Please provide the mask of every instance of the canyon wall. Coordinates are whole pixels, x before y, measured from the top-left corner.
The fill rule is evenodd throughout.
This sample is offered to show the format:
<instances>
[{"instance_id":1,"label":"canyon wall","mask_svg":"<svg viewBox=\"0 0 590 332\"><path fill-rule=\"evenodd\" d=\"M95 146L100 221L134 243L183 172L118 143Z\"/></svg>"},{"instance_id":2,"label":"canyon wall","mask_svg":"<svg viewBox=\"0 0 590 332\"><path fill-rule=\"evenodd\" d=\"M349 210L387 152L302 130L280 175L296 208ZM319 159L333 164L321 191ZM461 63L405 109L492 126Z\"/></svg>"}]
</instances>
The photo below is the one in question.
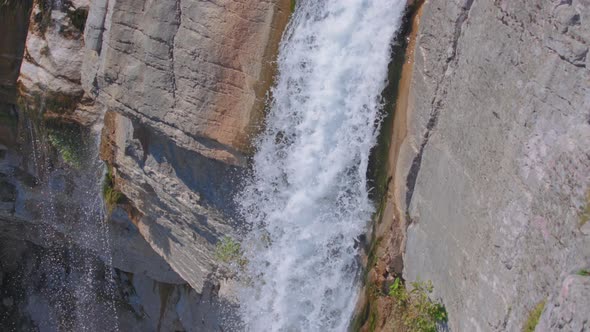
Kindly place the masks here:
<instances>
[{"instance_id":1,"label":"canyon wall","mask_svg":"<svg viewBox=\"0 0 590 332\"><path fill-rule=\"evenodd\" d=\"M590 290L588 277L582 276L590 263L590 225L588 218L590 199L590 36L590 2L583 0L557 1L453 0L455 1L425 1L415 52L413 74L408 100L407 119L403 119L407 132L400 149L393 180L396 205L407 225L403 276L408 280L432 280L435 291L432 298L441 298L449 313L449 327L455 331L516 331L521 329L529 314L537 304L547 300L538 331L556 330L571 331L587 326Z\"/></svg>"},{"instance_id":2,"label":"canyon wall","mask_svg":"<svg viewBox=\"0 0 590 332\"><path fill-rule=\"evenodd\" d=\"M225 291L224 275L216 272L220 263L213 256L218 240L235 234L233 191L252 148L250 142L263 117L263 108L274 73L274 56L291 12L289 0L256 1L138 0L27 1L26 8L10 1L13 12L1 11L8 18L2 28L15 30L1 43L11 52L1 59L0 180L2 184L0 212L1 240L0 295L10 307L0 318L3 327L20 321L18 328L26 329L33 325L55 330L67 314L51 307L69 304L46 296L56 292L42 279L19 278L23 275L44 275L45 252L58 251L95 261L96 271L108 271L111 264L115 269L117 321L122 330L202 331L219 329L222 321L230 321L232 304L218 296ZM84 223L88 209L99 203L92 194L102 180L100 169L88 169L98 154L107 163L116 200L105 199L109 209L108 248L97 246ZM77 268L69 262L54 261L60 277ZM85 323L107 330L110 317L102 322L91 320ZM80 287L65 285L64 294L72 294ZM96 287L108 289L108 281ZM97 152L96 136L101 142Z\"/></svg>"},{"instance_id":3,"label":"canyon wall","mask_svg":"<svg viewBox=\"0 0 590 332\"><path fill-rule=\"evenodd\" d=\"M194 289L200 292L215 267L213 252L217 239L234 232L232 192L235 188L235 177L245 165L246 155L250 148L249 139L262 115L266 91L271 83L274 57L283 30L290 14L289 1L214 1L172 0L164 1L131 0L127 1L94 1L90 8L85 36L85 54L82 75L83 87L106 112L103 139L102 156L113 168L117 187L127 198L127 209L144 237Z\"/></svg>"},{"instance_id":4,"label":"canyon wall","mask_svg":"<svg viewBox=\"0 0 590 332\"><path fill-rule=\"evenodd\" d=\"M28 24L28 7L3 12L2 30L11 32L0 43L8 51L0 60L0 229L0 294L10 316L18 305L39 302L42 307L24 309L37 313L50 312L52 304L38 300L44 294L28 293L26 300L10 292L26 285L18 282L23 274L40 275L41 253L57 242L65 242L80 251L97 249L79 236L82 228L73 220L84 213L84 204L68 198L84 196L84 177L97 175L79 170L43 136L46 125L27 119L41 113L53 121L101 136L100 155L112 169L113 189L123 196L112 203L108 234L112 247L112 260L125 309L120 311L122 330L215 330L221 320L217 292L225 292L213 253L218 239L235 233L233 194L251 148L250 140L263 117L263 106L273 75L273 57L290 14L290 1L186 0L79 0L35 2ZM388 201L382 215L386 221L377 225L376 275L389 283L399 273L407 280L433 280L435 297L444 302L449 314L449 327L455 331L518 331L537 304L546 303L537 331L579 329L588 323L590 280L583 272L590 270L590 19L590 3L586 0L548 1L469 0L428 1L424 3L411 61L409 86L402 83L404 114L395 114ZM51 206L58 222L49 226L43 207L47 200L46 187L60 192ZM43 280L34 279L29 284L44 290ZM33 324L46 318L32 315Z\"/></svg>"}]
</instances>

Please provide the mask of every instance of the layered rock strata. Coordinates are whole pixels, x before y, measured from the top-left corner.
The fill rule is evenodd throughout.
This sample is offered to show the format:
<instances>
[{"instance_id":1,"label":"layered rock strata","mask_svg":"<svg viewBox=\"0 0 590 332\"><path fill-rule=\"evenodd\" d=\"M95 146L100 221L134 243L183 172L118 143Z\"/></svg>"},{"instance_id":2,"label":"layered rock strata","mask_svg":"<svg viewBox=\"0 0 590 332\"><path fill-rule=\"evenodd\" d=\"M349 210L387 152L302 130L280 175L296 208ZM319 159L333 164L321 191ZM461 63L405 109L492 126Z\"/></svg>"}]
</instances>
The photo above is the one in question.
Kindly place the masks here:
<instances>
[{"instance_id":1,"label":"layered rock strata","mask_svg":"<svg viewBox=\"0 0 590 332\"><path fill-rule=\"evenodd\" d=\"M82 76L83 86L106 111L102 156L114 167L117 187L128 199L128 209L143 236L195 290L200 291L214 269L213 251L218 238L234 233L232 192L236 175L245 164L250 139L262 114L266 91L271 82L274 56L281 34L290 14L289 1L238 1L230 0L209 2L185 0L151 1L132 0L128 1L94 1L90 9L85 36L86 48Z\"/></svg>"}]
</instances>

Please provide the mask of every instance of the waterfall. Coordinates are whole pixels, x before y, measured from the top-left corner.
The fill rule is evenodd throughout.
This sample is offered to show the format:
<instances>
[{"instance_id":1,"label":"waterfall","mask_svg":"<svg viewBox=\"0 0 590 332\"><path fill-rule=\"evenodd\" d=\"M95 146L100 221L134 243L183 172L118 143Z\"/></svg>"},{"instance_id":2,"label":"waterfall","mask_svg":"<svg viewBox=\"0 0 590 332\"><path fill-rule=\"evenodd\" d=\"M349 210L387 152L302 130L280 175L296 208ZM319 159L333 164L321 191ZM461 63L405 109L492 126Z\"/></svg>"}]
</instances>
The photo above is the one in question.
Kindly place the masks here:
<instances>
[{"instance_id":1,"label":"waterfall","mask_svg":"<svg viewBox=\"0 0 590 332\"><path fill-rule=\"evenodd\" d=\"M98 158L100 128L88 132L71 125L50 128L44 121L33 121L30 113L22 112L25 131L31 154L28 160L29 169L36 179L30 199L36 202L35 210L30 212L25 205L17 210L17 215L34 220L39 219L39 227L42 233L42 250L36 251L34 272L23 276L26 296L29 300L28 309L34 317L41 317L39 329L44 330L67 331L118 331L118 321L115 300L116 287L112 267L112 254L107 218L101 192L105 169L104 163ZM60 160L63 156L68 156L68 160Z\"/></svg>"},{"instance_id":2,"label":"waterfall","mask_svg":"<svg viewBox=\"0 0 590 332\"><path fill-rule=\"evenodd\" d=\"M240 293L241 316L248 331L346 331L356 302L360 268L355 240L366 228L374 208L368 197L366 174L370 150L375 144L381 104L380 95L385 86L392 39L400 25L406 0L299 0L280 47L278 62L278 77L273 89L264 131L256 142L257 150L253 160L252 173L236 200L249 229L243 242L247 264L247 288Z\"/></svg>"}]
</instances>

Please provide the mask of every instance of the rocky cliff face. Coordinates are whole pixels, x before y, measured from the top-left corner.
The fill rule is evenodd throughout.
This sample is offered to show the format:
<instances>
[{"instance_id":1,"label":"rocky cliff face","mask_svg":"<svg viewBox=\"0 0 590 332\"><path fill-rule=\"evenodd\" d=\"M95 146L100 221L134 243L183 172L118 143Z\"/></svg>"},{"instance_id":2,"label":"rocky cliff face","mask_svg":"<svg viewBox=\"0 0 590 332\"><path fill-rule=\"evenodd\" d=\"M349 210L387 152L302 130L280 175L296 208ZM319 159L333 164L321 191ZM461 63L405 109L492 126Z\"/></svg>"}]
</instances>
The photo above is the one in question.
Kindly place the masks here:
<instances>
[{"instance_id":1,"label":"rocky cliff face","mask_svg":"<svg viewBox=\"0 0 590 332\"><path fill-rule=\"evenodd\" d=\"M117 188L128 198L127 208L143 236L195 290L200 292L214 269L213 249L219 237L232 234L232 198L233 178L244 164L251 136L261 115L264 98L272 76L272 60L282 32L290 14L289 1L225 1L211 2L175 0L157 2L134 0L130 1L94 1L90 9L85 36L86 46L82 81L85 89L106 112L102 155L114 168Z\"/></svg>"},{"instance_id":2,"label":"rocky cliff face","mask_svg":"<svg viewBox=\"0 0 590 332\"><path fill-rule=\"evenodd\" d=\"M590 3L582 0L564 1L535 1L464 0L460 1L426 1L418 37L407 119L407 132L397 160L395 200L401 216L407 215L407 234L404 259L404 277L409 280L433 280L436 296L442 299L449 313L451 329L457 331L515 331L521 329L531 310L541 301L548 300L539 330L577 330L588 324L588 278L576 275L576 271L587 269L590 261L590 224L587 217L590 179L590 58Z\"/></svg>"},{"instance_id":3,"label":"rocky cliff face","mask_svg":"<svg viewBox=\"0 0 590 332\"><path fill-rule=\"evenodd\" d=\"M0 61L0 98L3 103L15 103L17 92L16 84L20 71L29 24L29 16L32 5L32 1L23 1L19 3L12 1L8 1L2 4L0 14L2 19L1 28L5 35L0 41L0 46L3 51Z\"/></svg>"},{"instance_id":4,"label":"rocky cliff face","mask_svg":"<svg viewBox=\"0 0 590 332\"><path fill-rule=\"evenodd\" d=\"M4 327L20 319L26 323L54 329L72 312L53 310L51 298L45 307L32 308L30 303L47 300L47 294L54 293L43 280L18 279L21 274L43 275L47 272L39 267L40 255L54 246L66 256L81 252L84 258L95 261L97 272L115 267L116 293L118 324L125 331L217 330L221 321L220 311L230 307L218 298L220 284L213 255L216 241L234 232L232 191L235 186L234 176L241 172L250 148L250 140L262 117L263 105L274 73L273 58L290 13L290 1L225 1L209 2L185 0L157 1L47 1L30 3L5 22L16 32L2 41L12 53L0 65L3 92L0 134L0 179L2 183L0 213L3 246L0 264L0 295L10 300L10 310L0 318ZM109 203L111 210L107 237L111 251L106 256L90 237L83 222L88 206L80 205L102 175L86 170L86 163L97 155L94 136L101 137L100 155L113 171L113 190L124 196ZM9 289L22 290L27 288L40 290L18 298ZM66 271L76 266L58 260L55 264ZM14 250L5 249L23 239L26 243ZM81 156L74 153L78 148L86 151ZM73 298L75 289L64 289ZM223 320L228 320L232 313L226 312ZM21 59L24 59L17 84ZM70 136L71 127L78 134ZM30 26L27 19L31 7ZM101 289L110 287L106 282Z\"/></svg>"},{"instance_id":5,"label":"rocky cliff face","mask_svg":"<svg viewBox=\"0 0 590 332\"><path fill-rule=\"evenodd\" d=\"M220 322L219 284L213 252L218 239L234 232L232 193L251 147L249 140L262 117L262 106L273 75L272 58L289 15L290 1L107 0L27 1L13 13L2 10L0 25L10 33L0 41L5 52L0 60L0 241L0 293L3 309L2 324L12 323L20 310L31 312L21 329L49 321L44 315L61 316L44 292L54 291L43 278L22 279L22 275L43 276L46 249L87 253L100 273L115 266L121 330L215 330ZM399 273L407 280L433 280L435 292L449 311L449 328L456 331L515 331L521 329L532 309L545 302L537 330L579 330L588 326L590 251L590 23L590 3L586 0L550 1L465 0L439 1L425 1L414 51L403 70L410 85L399 85L404 112L395 115L388 201L382 215L385 221L377 226L376 263L371 275L386 286ZM84 214L84 206L68 199L85 194L82 180L90 174L76 168L68 147L51 143L48 134L66 126L92 136L102 125L100 155L112 167L114 188L125 196L113 203L109 224L112 257L107 262L87 238L79 237L82 228L74 220ZM74 269L73 281L84 279L73 260L63 270ZM47 206L48 188L60 194ZM17 292L32 285L36 292ZM56 248L55 243L67 243L67 248ZM16 80L23 57L19 84Z\"/></svg>"}]
</instances>

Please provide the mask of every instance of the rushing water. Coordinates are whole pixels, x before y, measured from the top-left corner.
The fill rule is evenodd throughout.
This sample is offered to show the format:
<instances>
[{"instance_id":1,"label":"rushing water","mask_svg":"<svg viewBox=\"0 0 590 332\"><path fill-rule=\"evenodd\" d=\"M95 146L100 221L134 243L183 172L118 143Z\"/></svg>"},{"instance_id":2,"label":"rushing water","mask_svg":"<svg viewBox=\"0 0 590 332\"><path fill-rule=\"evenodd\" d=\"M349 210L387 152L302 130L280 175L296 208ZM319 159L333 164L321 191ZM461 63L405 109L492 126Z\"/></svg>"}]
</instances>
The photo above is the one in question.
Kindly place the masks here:
<instances>
[{"instance_id":1,"label":"rushing water","mask_svg":"<svg viewBox=\"0 0 590 332\"><path fill-rule=\"evenodd\" d=\"M242 214L251 228L243 241L248 260L249 286L240 296L243 321L248 331L345 331L350 321L358 291L359 263L354 241L366 228L373 210L368 194L366 174L370 151L376 140L375 124L379 122L380 94L385 86L392 39L400 25L406 0L299 0L289 27L283 38L278 58L279 73L272 95L265 131L258 140L251 178L238 199Z\"/></svg>"}]
</instances>

